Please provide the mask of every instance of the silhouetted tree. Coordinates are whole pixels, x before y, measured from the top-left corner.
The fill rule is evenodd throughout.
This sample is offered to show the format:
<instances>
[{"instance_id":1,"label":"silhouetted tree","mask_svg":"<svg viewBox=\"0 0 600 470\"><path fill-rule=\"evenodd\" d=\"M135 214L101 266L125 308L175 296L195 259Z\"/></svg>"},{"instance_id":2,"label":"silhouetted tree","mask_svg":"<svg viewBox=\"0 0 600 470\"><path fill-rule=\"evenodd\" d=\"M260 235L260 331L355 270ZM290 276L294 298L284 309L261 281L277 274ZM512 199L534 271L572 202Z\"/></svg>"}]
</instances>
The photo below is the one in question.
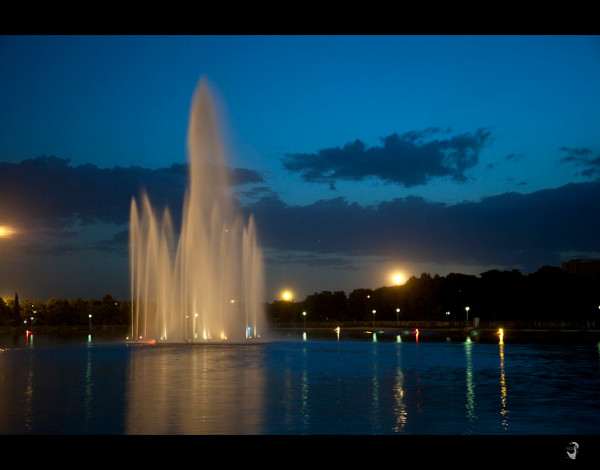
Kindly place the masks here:
<instances>
[{"instance_id":1,"label":"silhouetted tree","mask_svg":"<svg viewBox=\"0 0 600 470\"><path fill-rule=\"evenodd\" d=\"M340 291L334 292L328 291L324 291L319 294L315 293L306 297L304 301L299 303L299 310L307 312L307 321L315 321L344 320L346 316L346 297L344 292Z\"/></svg>"},{"instance_id":2,"label":"silhouetted tree","mask_svg":"<svg viewBox=\"0 0 600 470\"><path fill-rule=\"evenodd\" d=\"M21 320L20 307L19 301L18 294L16 291L13 306L13 317L16 323L19 324Z\"/></svg>"},{"instance_id":3,"label":"silhouetted tree","mask_svg":"<svg viewBox=\"0 0 600 470\"><path fill-rule=\"evenodd\" d=\"M361 288L353 290L348 296L346 309L349 319L353 321L363 321L372 320L372 316L371 312L374 307L374 290Z\"/></svg>"},{"instance_id":4,"label":"silhouetted tree","mask_svg":"<svg viewBox=\"0 0 600 470\"><path fill-rule=\"evenodd\" d=\"M0 297L0 325L7 326L11 324L12 316L12 311L7 305L4 300Z\"/></svg>"}]
</instances>

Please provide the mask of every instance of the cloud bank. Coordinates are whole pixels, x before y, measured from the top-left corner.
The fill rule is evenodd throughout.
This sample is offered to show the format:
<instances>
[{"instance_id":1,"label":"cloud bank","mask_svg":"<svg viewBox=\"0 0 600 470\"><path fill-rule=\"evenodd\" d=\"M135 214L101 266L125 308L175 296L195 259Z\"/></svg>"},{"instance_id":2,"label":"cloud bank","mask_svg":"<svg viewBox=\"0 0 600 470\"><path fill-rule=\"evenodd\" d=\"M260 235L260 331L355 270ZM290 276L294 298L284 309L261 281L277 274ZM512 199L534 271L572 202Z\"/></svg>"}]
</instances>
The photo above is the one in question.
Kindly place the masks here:
<instances>
[{"instance_id":1,"label":"cloud bank","mask_svg":"<svg viewBox=\"0 0 600 470\"><path fill-rule=\"evenodd\" d=\"M558 264L567 255L600 253L600 221L597 215L600 211L600 181L585 183L569 184L560 188L540 191L529 194L509 193L485 198L478 202L468 202L451 205L429 202L419 197L401 198L366 207L348 201L342 197L321 201L305 206L288 206L276 197L265 197L247 209L253 212L266 245L281 250L292 250L330 254L377 256L413 261L503 265L533 269L545 264Z\"/></svg>"},{"instance_id":2,"label":"cloud bank","mask_svg":"<svg viewBox=\"0 0 600 470\"><path fill-rule=\"evenodd\" d=\"M138 167L103 169L91 164L70 166L68 159L44 156L16 163L0 162L0 223L16 223L28 228L42 226L46 229L63 230L71 226L75 217L83 225L98 223L103 224L126 224L129 219L129 206L132 197L137 197L143 189L158 207L168 205L175 214L180 213L187 180L187 165L176 163L167 168L149 169ZM230 180L233 186L264 182L259 174L252 170L235 168L230 170Z\"/></svg>"},{"instance_id":3,"label":"cloud bank","mask_svg":"<svg viewBox=\"0 0 600 470\"><path fill-rule=\"evenodd\" d=\"M352 270L364 259L399 260L409 263L428 263L502 267L533 271L544 265L557 265L568 258L600 256L600 179L524 194L513 192L485 198L479 201L448 204L433 202L414 196L399 198L367 206L338 197L299 206L286 204L254 170L234 169L230 173L238 195L251 198L242 211L255 217L261 245L266 249L268 263L301 265L316 269ZM113 272L127 271L127 227L131 198L145 188L156 206L170 205L175 222L180 216L187 181L185 165L176 164L166 168L152 170L137 167L102 169L92 165L70 166L68 160L52 157L42 157L18 163L0 163L0 223L30 230L32 235L10 245L0 243L1 254L16 267L24 262L20 255L77 256L92 251L114 259ZM457 180L476 157L478 147L469 147L453 159L454 166L438 170ZM434 173L431 166L427 171L415 172L413 176L431 177ZM91 270L104 259L100 255L87 269ZM387 181L402 177L409 181L407 174L399 172ZM585 163L593 165L593 158L585 153ZM487 133L474 140L485 143Z\"/></svg>"}]
</instances>

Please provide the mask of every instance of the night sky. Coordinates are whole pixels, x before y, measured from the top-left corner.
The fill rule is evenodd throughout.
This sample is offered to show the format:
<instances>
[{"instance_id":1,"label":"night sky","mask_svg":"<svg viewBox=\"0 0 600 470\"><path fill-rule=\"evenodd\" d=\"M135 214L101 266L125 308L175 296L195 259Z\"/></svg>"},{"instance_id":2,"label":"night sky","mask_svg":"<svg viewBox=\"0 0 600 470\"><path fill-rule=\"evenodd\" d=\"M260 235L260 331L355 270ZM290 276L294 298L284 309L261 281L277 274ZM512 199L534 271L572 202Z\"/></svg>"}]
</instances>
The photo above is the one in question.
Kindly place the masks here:
<instances>
[{"instance_id":1,"label":"night sky","mask_svg":"<svg viewBox=\"0 0 600 470\"><path fill-rule=\"evenodd\" d=\"M186 137L189 108L198 79L205 77L214 94L233 177L233 191L247 215L254 214L266 262L268 302L288 287L299 301L313 292L393 285L391 274L398 270L406 275L464 273L477 275L491 269L532 271L573 258L600 258L600 36L499 36L0 36L0 297L34 299L114 296L129 299L127 231L130 199L144 186L157 205L169 204L176 216L181 207L186 180Z\"/></svg>"}]
</instances>

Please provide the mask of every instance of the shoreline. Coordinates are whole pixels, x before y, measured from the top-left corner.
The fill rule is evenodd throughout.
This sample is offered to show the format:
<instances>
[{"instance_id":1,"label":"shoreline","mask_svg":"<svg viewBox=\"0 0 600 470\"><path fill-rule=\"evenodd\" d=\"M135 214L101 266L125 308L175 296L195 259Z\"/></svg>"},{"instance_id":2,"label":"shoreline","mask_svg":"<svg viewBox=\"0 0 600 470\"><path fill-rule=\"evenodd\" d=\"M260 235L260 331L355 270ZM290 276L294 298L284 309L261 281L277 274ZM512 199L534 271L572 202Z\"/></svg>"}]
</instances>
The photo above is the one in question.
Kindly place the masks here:
<instances>
[{"instance_id":1,"label":"shoreline","mask_svg":"<svg viewBox=\"0 0 600 470\"><path fill-rule=\"evenodd\" d=\"M268 335L282 339L306 338L306 334L313 340L337 338L365 340L391 341L450 342L472 342L510 344L525 343L547 344L548 343L597 345L600 349L600 329L580 328L545 328L541 325L537 327L517 327L507 324L475 328L471 326L451 326L439 324L432 325L431 322L410 322L424 324L414 325L403 324L395 325L376 324L350 325L337 324L330 322L324 324L288 324L284 325L270 324L265 329ZM22 327L0 327L0 336L45 335L87 335L112 336L122 334L125 338L132 327L120 325L96 325L90 331L88 326L68 326L40 327L29 330Z\"/></svg>"},{"instance_id":2,"label":"shoreline","mask_svg":"<svg viewBox=\"0 0 600 470\"><path fill-rule=\"evenodd\" d=\"M585 333L600 334L600 322L591 326L584 326L576 327L572 325L563 327L557 326L555 321L551 327L543 322L539 326L523 325L515 325L516 322L497 322L493 325L473 326L448 326L444 322L415 321L411 322L401 322L396 325L389 325L393 322L383 322L379 323L365 322L361 325L354 321L350 325L339 322L306 323L305 326L302 322L288 323L272 323L266 325L266 329L273 331L277 330L290 331L288 330L324 331L335 330L339 328L346 331L381 331L388 332L413 330L417 329L421 332L431 331L436 332L465 333L474 331L485 332L496 332L500 329L507 331L530 333L542 332L547 333ZM0 326L0 334L52 333L66 332L71 333L94 333L127 332L131 330L131 325L95 325L90 329L88 325L77 325L73 326L39 326L31 328L8 326Z\"/></svg>"},{"instance_id":3,"label":"shoreline","mask_svg":"<svg viewBox=\"0 0 600 470\"><path fill-rule=\"evenodd\" d=\"M600 330L580 329L508 328L504 327L490 328L446 328L442 327L410 329L376 325L361 327L356 326L348 327L340 327L339 331L330 326L295 327L271 328L271 333L285 337L302 337L305 333L312 337L325 339L335 337L365 338L372 337L384 341L397 341L402 337L402 341L415 342L472 342L509 344L526 343L544 344L549 343L563 344L600 345Z\"/></svg>"}]
</instances>

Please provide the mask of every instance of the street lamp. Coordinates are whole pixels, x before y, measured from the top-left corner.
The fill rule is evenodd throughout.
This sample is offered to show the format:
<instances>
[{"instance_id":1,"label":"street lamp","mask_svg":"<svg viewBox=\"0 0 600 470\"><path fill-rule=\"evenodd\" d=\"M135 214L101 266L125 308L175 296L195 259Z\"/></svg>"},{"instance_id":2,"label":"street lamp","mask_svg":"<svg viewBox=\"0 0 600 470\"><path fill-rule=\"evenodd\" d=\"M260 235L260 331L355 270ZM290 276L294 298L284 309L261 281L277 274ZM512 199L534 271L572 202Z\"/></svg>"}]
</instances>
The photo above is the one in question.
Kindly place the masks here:
<instances>
[{"instance_id":1,"label":"street lamp","mask_svg":"<svg viewBox=\"0 0 600 470\"><path fill-rule=\"evenodd\" d=\"M465 307L466 313L467 327L468 325L468 317L470 308L468 305L467 307Z\"/></svg>"},{"instance_id":2,"label":"street lamp","mask_svg":"<svg viewBox=\"0 0 600 470\"><path fill-rule=\"evenodd\" d=\"M304 324L304 328L306 328L306 311L304 311L302 312Z\"/></svg>"},{"instance_id":3,"label":"street lamp","mask_svg":"<svg viewBox=\"0 0 600 470\"><path fill-rule=\"evenodd\" d=\"M90 314L88 315L89 319L89 329L91 332L92 327L91 326L91 322L92 314Z\"/></svg>"},{"instance_id":4,"label":"street lamp","mask_svg":"<svg viewBox=\"0 0 600 470\"><path fill-rule=\"evenodd\" d=\"M373 327L375 324L375 318L376 310L374 309L372 310L373 320Z\"/></svg>"}]
</instances>

